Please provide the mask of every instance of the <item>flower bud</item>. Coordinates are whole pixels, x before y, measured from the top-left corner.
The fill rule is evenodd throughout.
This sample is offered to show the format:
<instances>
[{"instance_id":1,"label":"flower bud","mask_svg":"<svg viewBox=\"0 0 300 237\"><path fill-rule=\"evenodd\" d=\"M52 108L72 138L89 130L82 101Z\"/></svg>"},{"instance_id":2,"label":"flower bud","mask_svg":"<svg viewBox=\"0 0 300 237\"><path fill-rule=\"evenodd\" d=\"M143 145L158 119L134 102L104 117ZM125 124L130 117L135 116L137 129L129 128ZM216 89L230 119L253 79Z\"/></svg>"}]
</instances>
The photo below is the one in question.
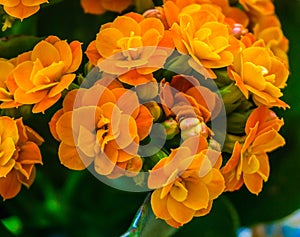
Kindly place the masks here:
<instances>
[{"instance_id":1,"label":"flower bud","mask_svg":"<svg viewBox=\"0 0 300 237\"><path fill-rule=\"evenodd\" d=\"M191 57L188 55L178 55L180 56L175 56L173 57L166 63L165 68L169 71L178 73L186 75L190 75L191 74L193 69L192 68L189 64L188 61L189 61Z\"/></svg>"},{"instance_id":2,"label":"flower bud","mask_svg":"<svg viewBox=\"0 0 300 237\"><path fill-rule=\"evenodd\" d=\"M244 96L240 90L235 84L236 83L232 83L228 85L221 88L220 89L220 93L222 97L223 102L227 113L228 114L235 110L235 109L241 105L242 98L244 98Z\"/></svg>"},{"instance_id":3,"label":"flower bud","mask_svg":"<svg viewBox=\"0 0 300 237\"><path fill-rule=\"evenodd\" d=\"M147 107L147 108L150 112L154 119L152 120L155 122L159 120L162 116L163 112L160 106L154 101L150 101L143 104L143 105Z\"/></svg>"},{"instance_id":4,"label":"flower bud","mask_svg":"<svg viewBox=\"0 0 300 237\"><path fill-rule=\"evenodd\" d=\"M173 139L174 137L175 136L180 132L179 129L177 121L172 118L170 118L161 123L165 129L166 135L166 139L169 140Z\"/></svg>"},{"instance_id":5,"label":"flower bud","mask_svg":"<svg viewBox=\"0 0 300 237\"><path fill-rule=\"evenodd\" d=\"M246 111L242 111L238 110L240 111L235 111L229 115L227 117L227 130L229 133L236 134L243 134L245 130L245 126L248 118L252 111L253 110Z\"/></svg>"},{"instance_id":6,"label":"flower bud","mask_svg":"<svg viewBox=\"0 0 300 237\"><path fill-rule=\"evenodd\" d=\"M190 137L197 136L201 133L202 129L202 126L199 120L200 119L194 118L184 118L180 123L181 134L181 138L184 140L188 139Z\"/></svg>"},{"instance_id":7,"label":"flower bud","mask_svg":"<svg viewBox=\"0 0 300 237\"><path fill-rule=\"evenodd\" d=\"M229 78L228 74L227 69L215 69L214 72L215 73L217 77L214 81L219 88L222 87L226 86L232 83L233 81Z\"/></svg>"},{"instance_id":8,"label":"flower bud","mask_svg":"<svg viewBox=\"0 0 300 237\"><path fill-rule=\"evenodd\" d=\"M230 134L226 134L226 136L224 144L222 150L222 152L231 153L233 152L233 149L236 142L237 141L242 144L243 143L244 143L246 136L239 136Z\"/></svg>"},{"instance_id":9,"label":"flower bud","mask_svg":"<svg viewBox=\"0 0 300 237\"><path fill-rule=\"evenodd\" d=\"M149 82L135 86L136 92L138 96L141 100L147 101L155 98L158 94L158 83L156 81L152 81L150 82Z\"/></svg>"}]
</instances>

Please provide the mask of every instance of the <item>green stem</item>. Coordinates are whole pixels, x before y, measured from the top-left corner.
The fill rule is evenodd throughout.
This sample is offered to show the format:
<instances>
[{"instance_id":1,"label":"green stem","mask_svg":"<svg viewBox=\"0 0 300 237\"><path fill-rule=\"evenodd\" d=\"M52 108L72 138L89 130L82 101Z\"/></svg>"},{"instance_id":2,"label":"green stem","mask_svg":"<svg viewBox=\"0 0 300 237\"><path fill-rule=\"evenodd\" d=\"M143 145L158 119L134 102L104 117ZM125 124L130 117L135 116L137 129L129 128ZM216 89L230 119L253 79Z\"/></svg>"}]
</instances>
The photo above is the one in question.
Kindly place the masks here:
<instances>
[{"instance_id":1,"label":"green stem","mask_svg":"<svg viewBox=\"0 0 300 237\"><path fill-rule=\"evenodd\" d=\"M169 237L173 235L173 234L178 230L170 226L164 221L160 219L157 219L153 212L151 207L150 198L151 194L149 193L146 198L145 200L137 212L134 218L132 223L127 231L122 235L119 237L153 237L151 236L160 237Z\"/></svg>"}]
</instances>

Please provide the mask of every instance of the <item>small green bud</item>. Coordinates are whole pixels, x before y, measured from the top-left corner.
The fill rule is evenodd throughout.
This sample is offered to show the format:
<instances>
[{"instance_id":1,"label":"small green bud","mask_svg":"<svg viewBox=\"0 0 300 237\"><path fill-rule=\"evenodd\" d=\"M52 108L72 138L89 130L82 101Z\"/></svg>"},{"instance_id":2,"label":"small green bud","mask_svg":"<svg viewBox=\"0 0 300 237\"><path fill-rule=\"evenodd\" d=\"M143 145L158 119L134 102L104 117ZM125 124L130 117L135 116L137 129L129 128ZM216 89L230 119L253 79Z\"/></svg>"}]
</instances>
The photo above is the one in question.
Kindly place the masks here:
<instances>
[{"instance_id":1,"label":"small green bud","mask_svg":"<svg viewBox=\"0 0 300 237\"><path fill-rule=\"evenodd\" d=\"M228 85L223 87L219 90L222 97L223 102L226 110L226 113L229 114L241 105L242 99L244 96L240 90L235 84L236 83L232 83Z\"/></svg>"},{"instance_id":2,"label":"small green bud","mask_svg":"<svg viewBox=\"0 0 300 237\"><path fill-rule=\"evenodd\" d=\"M214 72L215 73L217 77L214 81L219 88L222 87L223 87L232 83L233 81L229 78L228 74L227 69L215 69Z\"/></svg>"},{"instance_id":3,"label":"small green bud","mask_svg":"<svg viewBox=\"0 0 300 237\"><path fill-rule=\"evenodd\" d=\"M182 74L189 75L191 74L193 69L192 68L189 64L188 61L190 60L190 56L188 55L178 55L180 56L176 56L172 57L171 55L171 59L165 64L165 69L167 69L169 71L178 73Z\"/></svg>"},{"instance_id":4,"label":"small green bud","mask_svg":"<svg viewBox=\"0 0 300 237\"><path fill-rule=\"evenodd\" d=\"M165 129L166 135L166 139L169 140L173 139L174 137L175 136L180 132L177 121L172 118L170 118L161 123Z\"/></svg>"},{"instance_id":5,"label":"small green bud","mask_svg":"<svg viewBox=\"0 0 300 237\"><path fill-rule=\"evenodd\" d=\"M147 102L143 104L143 105L147 107L154 119L153 121L155 122L159 120L162 116L163 112L160 106L154 101L149 101L151 102Z\"/></svg>"},{"instance_id":6,"label":"small green bud","mask_svg":"<svg viewBox=\"0 0 300 237\"><path fill-rule=\"evenodd\" d=\"M248 118L251 113L251 110L247 111L242 111L239 110L235 111L227 116L227 130L229 133L236 134L243 134L244 132L246 123Z\"/></svg>"},{"instance_id":7,"label":"small green bud","mask_svg":"<svg viewBox=\"0 0 300 237\"><path fill-rule=\"evenodd\" d=\"M243 144L246 138L246 136L239 136L230 134L226 134L226 136L224 144L222 150L222 152L232 153L234 146L236 142L237 141L242 144Z\"/></svg>"}]
</instances>

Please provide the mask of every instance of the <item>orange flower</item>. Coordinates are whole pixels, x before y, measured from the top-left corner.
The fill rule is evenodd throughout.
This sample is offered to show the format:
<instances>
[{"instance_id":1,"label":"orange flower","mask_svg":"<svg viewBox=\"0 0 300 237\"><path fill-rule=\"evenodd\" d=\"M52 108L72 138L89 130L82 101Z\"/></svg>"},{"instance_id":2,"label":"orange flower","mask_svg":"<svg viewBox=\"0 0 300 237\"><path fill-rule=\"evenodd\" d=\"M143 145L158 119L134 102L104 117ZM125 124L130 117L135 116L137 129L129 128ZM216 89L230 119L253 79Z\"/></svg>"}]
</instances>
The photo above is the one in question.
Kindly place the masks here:
<instances>
[{"instance_id":1,"label":"orange flower","mask_svg":"<svg viewBox=\"0 0 300 237\"><path fill-rule=\"evenodd\" d=\"M220 153L212 150L207 150L207 143L205 138L201 136L191 138L187 140L178 148L172 151L168 157L164 158L157 163L150 172L148 183L149 188L155 189L151 197L151 203L153 211L157 218L163 219L170 225L177 228L190 221L195 217L206 215L210 212L213 200L217 198L223 191L225 186L223 177L219 170L222 160Z\"/></svg>"},{"instance_id":2,"label":"orange flower","mask_svg":"<svg viewBox=\"0 0 300 237\"><path fill-rule=\"evenodd\" d=\"M244 183L250 192L257 195L262 190L263 182L268 180L270 169L267 152L270 152L285 144L285 140L278 132L283 124L283 120L278 119L275 113L264 106L260 106L252 112L247 121L245 129L246 136L243 145L236 141L232 155L226 164L221 170L224 176L226 184L226 191L234 191L239 189Z\"/></svg>"},{"instance_id":3,"label":"orange flower","mask_svg":"<svg viewBox=\"0 0 300 237\"><path fill-rule=\"evenodd\" d=\"M222 17L218 19L226 17L232 19L236 23L242 24L243 26L247 26L248 22L248 18L246 14L241 10L235 7L230 7L228 0L164 0L164 6L156 8L161 12L161 18L165 23L167 30L175 22L179 23L179 17L180 13L184 12L190 14L198 14L197 12L203 7L205 9L209 11L212 15ZM223 12L224 16L220 16L219 12Z\"/></svg>"},{"instance_id":4,"label":"orange flower","mask_svg":"<svg viewBox=\"0 0 300 237\"><path fill-rule=\"evenodd\" d=\"M1 149L0 158L0 194L4 200L12 198L16 196L20 192L22 184L29 188L33 182L35 177L35 164L42 164L42 157L38 145L40 145L45 141L37 133L30 128L24 125L21 118L15 120L6 116L2 116L0 119L0 145Z\"/></svg>"},{"instance_id":5,"label":"orange flower","mask_svg":"<svg viewBox=\"0 0 300 237\"><path fill-rule=\"evenodd\" d=\"M69 86L76 76L73 72L77 70L81 62L82 58L81 44L77 41L74 41L69 44L55 36L48 36L45 40L41 41L34 47L32 51L25 53L19 57L18 65L12 71L6 82L8 88L11 94L13 94L15 102L21 104L34 104L32 112L36 113L43 112L57 102L61 97L61 92Z\"/></svg>"},{"instance_id":6,"label":"orange flower","mask_svg":"<svg viewBox=\"0 0 300 237\"><path fill-rule=\"evenodd\" d=\"M133 5L133 0L112 0L114 1L108 0L81 0L81 5L84 10L85 13L96 14L96 15L101 14L102 14L107 11L111 11L120 13L126 9L131 5Z\"/></svg>"},{"instance_id":7,"label":"orange flower","mask_svg":"<svg viewBox=\"0 0 300 237\"><path fill-rule=\"evenodd\" d=\"M101 81L89 89L74 90L68 93L63 102L63 108L55 113L50 123L50 129L54 137L61 142L59 148L59 157L62 164L71 169L77 170L81 170L94 162L94 167L97 173L113 178L123 175L131 176L137 174L142 166L142 161L138 154L139 141L143 140L149 133L151 129L153 118L148 110L145 106L139 104L137 95L132 91L120 87L118 83L114 84L111 88L102 86Z\"/></svg>"},{"instance_id":8,"label":"orange flower","mask_svg":"<svg viewBox=\"0 0 300 237\"><path fill-rule=\"evenodd\" d=\"M272 1L273 0L239 0L239 3L243 6L246 11L250 13L250 15L258 16L263 15L269 15L274 14L274 5Z\"/></svg>"},{"instance_id":9,"label":"orange flower","mask_svg":"<svg viewBox=\"0 0 300 237\"><path fill-rule=\"evenodd\" d=\"M181 13L179 23L174 23L171 28L174 35L174 40L175 46L180 53L190 55L194 61L189 61L190 65L196 70L203 74L203 66L209 73L211 78L217 78L212 69L224 67L230 65L233 61L233 52L238 48L236 40L229 29L228 25L224 23L216 17L216 15L211 12L206 10L203 6L197 5L204 9L196 14L192 15L185 13ZM220 11L218 15L222 15Z\"/></svg>"},{"instance_id":10,"label":"orange flower","mask_svg":"<svg viewBox=\"0 0 300 237\"><path fill-rule=\"evenodd\" d=\"M235 59L232 65L228 67L228 73L230 78L234 80L246 98L249 99L249 92L251 93L254 101L257 105L263 104L270 107L277 106L285 108L289 106L278 98L282 96L280 89L285 88L289 72L288 68L285 62L276 56L268 49L264 47L263 41L257 41L250 47L241 49L239 53L235 55Z\"/></svg>"},{"instance_id":11,"label":"orange flower","mask_svg":"<svg viewBox=\"0 0 300 237\"><path fill-rule=\"evenodd\" d=\"M18 18L22 20L36 13L40 8L40 4L47 3L48 3L48 0L4 0L0 0L0 5L3 5L6 13L16 18Z\"/></svg>"},{"instance_id":12,"label":"orange flower","mask_svg":"<svg viewBox=\"0 0 300 237\"><path fill-rule=\"evenodd\" d=\"M160 86L159 99L165 114L168 117L176 117L176 119L179 123L181 128L181 137L184 139L191 136L194 134L199 135L200 133L206 137L213 135L205 123L217 116L221 108L221 103L220 99L216 94L200 84L194 77L177 75L172 78L170 84L169 82L161 81Z\"/></svg>"},{"instance_id":13,"label":"orange flower","mask_svg":"<svg viewBox=\"0 0 300 237\"><path fill-rule=\"evenodd\" d=\"M258 20L253 29L254 34L257 39L262 39L265 43L266 47L270 48L274 54L275 55L279 57L285 61L288 62L288 58L287 53L289 46L289 41L284 35L281 28L281 24L277 16L275 15L270 15L268 16L261 16Z\"/></svg>"},{"instance_id":14,"label":"orange flower","mask_svg":"<svg viewBox=\"0 0 300 237\"><path fill-rule=\"evenodd\" d=\"M87 49L86 54L93 65L98 65L102 71L119 76L121 81L131 85L138 85L153 80L152 72L160 68L164 65L166 59L172 51L173 45L170 32L164 30L164 27L160 20L153 18L145 18L138 14L131 13L126 15L117 17L112 23L104 24L100 29L95 41L91 42ZM171 49L168 50L159 47L166 47Z\"/></svg>"},{"instance_id":15,"label":"orange flower","mask_svg":"<svg viewBox=\"0 0 300 237\"><path fill-rule=\"evenodd\" d=\"M10 74L13 70L15 67L13 60L1 59L0 57L0 72L1 70L0 79L0 102L2 102L0 106L2 108L12 108L21 105L20 103L16 103L14 100L12 92L11 94L7 87L6 82Z\"/></svg>"}]
</instances>

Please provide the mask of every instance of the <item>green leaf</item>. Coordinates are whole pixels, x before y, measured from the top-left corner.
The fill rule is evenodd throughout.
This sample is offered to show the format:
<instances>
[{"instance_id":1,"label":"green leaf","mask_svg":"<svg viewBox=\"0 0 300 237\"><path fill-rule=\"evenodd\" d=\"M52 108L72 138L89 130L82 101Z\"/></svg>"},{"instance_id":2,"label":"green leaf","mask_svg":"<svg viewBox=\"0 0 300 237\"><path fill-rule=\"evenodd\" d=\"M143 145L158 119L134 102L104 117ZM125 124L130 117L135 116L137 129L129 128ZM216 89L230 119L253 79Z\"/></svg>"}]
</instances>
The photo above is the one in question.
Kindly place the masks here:
<instances>
[{"instance_id":1,"label":"green leaf","mask_svg":"<svg viewBox=\"0 0 300 237\"><path fill-rule=\"evenodd\" d=\"M15 57L20 54L24 52L32 50L36 43L40 41L43 38L27 35L22 35L18 36L6 37L0 38L0 57L9 59Z\"/></svg>"}]
</instances>

